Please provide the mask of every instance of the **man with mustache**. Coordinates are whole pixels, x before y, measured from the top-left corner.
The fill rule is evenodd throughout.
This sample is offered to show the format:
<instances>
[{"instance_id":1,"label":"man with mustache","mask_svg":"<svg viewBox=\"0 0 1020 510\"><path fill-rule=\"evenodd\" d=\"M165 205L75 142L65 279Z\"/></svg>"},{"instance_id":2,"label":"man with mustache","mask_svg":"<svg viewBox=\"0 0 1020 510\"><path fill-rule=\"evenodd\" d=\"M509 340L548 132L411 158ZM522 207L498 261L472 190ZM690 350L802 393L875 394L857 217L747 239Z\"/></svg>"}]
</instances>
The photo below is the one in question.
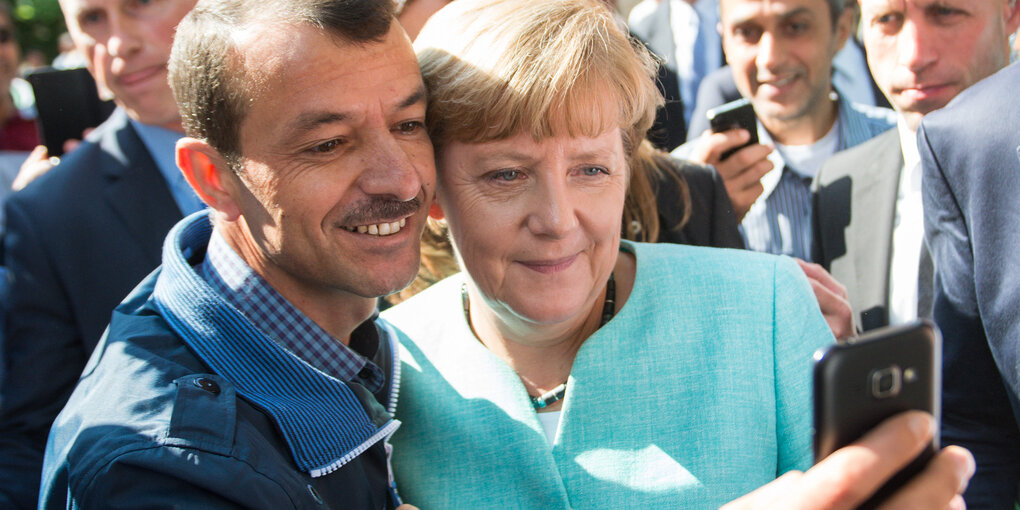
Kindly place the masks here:
<instances>
[{"instance_id":1,"label":"man with mustache","mask_svg":"<svg viewBox=\"0 0 1020 510\"><path fill-rule=\"evenodd\" d=\"M356 508L394 508L400 504L389 469L388 438L399 425L392 417L399 386L396 331L375 317L376 297L400 290L414 278L419 265L419 240L434 191L433 152L425 126L425 90L410 43L393 16L393 3L382 0L204 0L180 23L169 66L169 76L188 136L177 142L177 161L185 177L211 211L189 215L169 231L161 264L114 312L110 325L66 407L54 422L44 465L39 508L91 507L310 508L325 504Z\"/></svg>"},{"instance_id":2,"label":"man with mustache","mask_svg":"<svg viewBox=\"0 0 1020 510\"><path fill-rule=\"evenodd\" d=\"M116 306L139 280L159 265L159 249L169 228L184 215L204 207L174 164L174 143L182 134L181 120L167 80L166 68L176 24L193 6L196 0L60 0L69 32L103 93L113 98L119 109L59 165L7 200L1 265L8 269L9 288L3 304L6 321L0 358L4 363L0 385L0 508L31 508L35 506L46 436L53 419L64 405Z\"/></svg>"}]
</instances>

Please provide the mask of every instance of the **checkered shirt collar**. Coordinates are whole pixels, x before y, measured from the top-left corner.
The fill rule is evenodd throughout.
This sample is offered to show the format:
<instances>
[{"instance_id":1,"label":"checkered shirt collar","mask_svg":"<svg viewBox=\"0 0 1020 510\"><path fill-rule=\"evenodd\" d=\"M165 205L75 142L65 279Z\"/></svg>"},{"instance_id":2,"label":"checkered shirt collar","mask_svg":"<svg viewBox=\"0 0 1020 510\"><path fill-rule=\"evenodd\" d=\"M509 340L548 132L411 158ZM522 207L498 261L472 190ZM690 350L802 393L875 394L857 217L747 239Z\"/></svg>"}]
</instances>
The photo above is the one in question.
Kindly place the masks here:
<instances>
[{"instance_id":1,"label":"checkered shirt collar","mask_svg":"<svg viewBox=\"0 0 1020 510\"><path fill-rule=\"evenodd\" d=\"M311 366L339 380L358 382L375 394L385 385L385 375L379 367L332 336L296 308L250 267L241 258L226 242L220 233L214 229L209 242L205 261L197 268L198 274L229 303L235 307L265 335ZM351 343L356 346L369 358L375 355L379 345L379 336L372 319L357 327L351 336Z\"/></svg>"}]
</instances>

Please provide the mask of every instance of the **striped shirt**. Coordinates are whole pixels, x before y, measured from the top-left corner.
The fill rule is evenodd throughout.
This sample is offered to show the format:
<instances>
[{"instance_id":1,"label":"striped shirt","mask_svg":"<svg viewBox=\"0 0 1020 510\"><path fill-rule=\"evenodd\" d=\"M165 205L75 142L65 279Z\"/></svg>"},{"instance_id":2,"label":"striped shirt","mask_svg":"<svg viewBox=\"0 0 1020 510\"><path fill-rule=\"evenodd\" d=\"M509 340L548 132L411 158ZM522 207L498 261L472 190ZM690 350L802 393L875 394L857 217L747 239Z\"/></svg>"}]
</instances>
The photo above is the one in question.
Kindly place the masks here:
<instances>
[{"instance_id":1,"label":"striped shirt","mask_svg":"<svg viewBox=\"0 0 1020 510\"><path fill-rule=\"evenodd\" d=\"M215 229L210 238L205 261L196 269L199 275L230 304L234 306L265 335L314 368L339 380L360 383L373 393L378 393L385 385L385 374L372 360L379 350L379 336L373 319L361 324L351 333L350 348L329 334L295 307L240 258Z\"/></svg>"},{"instance_id":2,"label":"striped shirt","mask_svg":"<svg viewBox=\"0 0 1020 510\"><path fill-rule=\"evenodd\" d=\"M771 191L767 189L751 207L739 226L739 230L748 249L761 252L786 255L808 260L811 253L812 232L811 223L811 177L807 177L778 162L774 171L779 177Z\"/></svg>"},{"instance_id":3,"label":"striped shirt","mask_svg":"<svg viewBox=\"0 0 1020 510\"><path fill-rule=\"evenodd\" d=\"M777 150L770 157L776 167L762 178L762 184L765 189L752 206L740 224L740 230L747 248L756 251L792 256L811 261L812 225L812 205L811 189L812 177L795 170L785 163ZM848 101L838 100L838 115L836 127L838 139L836 151L844 150L859 144L895 126L895 115L891 110L852 103ZM771 139L759 123L759 137L764 143Z\"/></svg>"}]
</instances>

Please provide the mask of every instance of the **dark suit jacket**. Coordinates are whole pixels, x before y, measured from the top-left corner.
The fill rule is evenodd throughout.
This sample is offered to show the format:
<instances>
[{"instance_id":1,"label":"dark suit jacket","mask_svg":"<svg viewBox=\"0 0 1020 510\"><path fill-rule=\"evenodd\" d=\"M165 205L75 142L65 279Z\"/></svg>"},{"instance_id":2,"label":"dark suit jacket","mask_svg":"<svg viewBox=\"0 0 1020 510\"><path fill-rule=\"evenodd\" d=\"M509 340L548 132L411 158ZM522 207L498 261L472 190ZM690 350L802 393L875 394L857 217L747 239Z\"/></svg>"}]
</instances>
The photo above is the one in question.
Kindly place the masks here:
<instances>
[{"instance_id":1,"label":"dark suit jacket","mask_svg":"<svg viewBox=\"0 0 1020 510\"><path fill-rule=\"evenodd\" d=\"M660 173L653 184L655 191L660 223L660 231L657 242L726 248L744 249L744 243L738 229L732 206L721 178L712 167L663 156L659 162ZM686 196L681 194L677 179L685 183L687 190ZM687 221L683 222L685 209L689 202L690 208Z\"/></svg>"},{"instance_id":2,"label":"dark suit jacket","mask_svg":"<svg viewBox=\"0 0 1020 510\"><path fill-rule=\"evenodd\" d=\"M69 397L87 360L109 321L114 308L144 276L159 264L162 241L171 226L182 217L157 166L123 112L119 109L57 167L8 199L3 265L9 270L10 284L2 355L5 365L0 399L0 508L35 507L44 449L50 425Z\"/></svg>"},{"instance_id":3,"label":"dark suit jacket","mask_svg":"<svg viewBox=\"0 0 1020 510\"><path fill-rule=\"evenodd\" d=\"M935 268L934 317L944 336L943 442L961 444L973 450L979 468L965 495L968 508L1010 508L1020 486L1020 327L1020 115L1020 95L1016 94L1020 77L1020 65L1015 64L964 91L946 107L923 118L917 141L922 159L926 238Z\"/></svg>"},{"instance_id":4,"label":"dark suit jacket","mask_svg":"<svg viewBox=\"0 0 1020 510\"><path fill-rule=\"evenodd\" d=\"M889 282L895 212L899 181L903 160L898 130L892 129L864 143L836 154L825 162L815 179L814 210L813 259L827 269L845 287L858 324L864 331L889 324Z\"/></svg>"}]
</instances>

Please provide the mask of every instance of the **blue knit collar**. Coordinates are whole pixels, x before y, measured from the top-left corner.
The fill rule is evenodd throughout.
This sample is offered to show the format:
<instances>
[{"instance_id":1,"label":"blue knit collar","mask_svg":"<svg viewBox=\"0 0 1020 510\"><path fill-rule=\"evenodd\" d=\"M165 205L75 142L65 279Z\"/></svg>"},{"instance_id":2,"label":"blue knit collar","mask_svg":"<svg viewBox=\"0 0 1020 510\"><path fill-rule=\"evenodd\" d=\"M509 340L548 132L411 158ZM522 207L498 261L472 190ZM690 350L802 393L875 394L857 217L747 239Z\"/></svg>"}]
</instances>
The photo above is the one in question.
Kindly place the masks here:
<instances>
[{"instance_id":1,"label":"blue knit collar","mask_svg":"<svg viewBox=\"0 0 1020 510\"><path fill-rule=\"evenodd\" d=\"M162 271L156 283L153 296L160 313L186 344L215 372L234 383L238 394L270 416L281 432L299 469L314 477L324 475L336 470L394 432L400 423L387 414L373 413L377 418L374 423L362 402L348 385L314 369L265 336L236 309L225 302L195 271L192 264L202 260L212 229L208 213L198 212L187 217L172 228L164 243ZM394 389L398 386L399 371L394 370ZM372 396L365 390L362 395Z\"/></svg>"}]
</instances>

